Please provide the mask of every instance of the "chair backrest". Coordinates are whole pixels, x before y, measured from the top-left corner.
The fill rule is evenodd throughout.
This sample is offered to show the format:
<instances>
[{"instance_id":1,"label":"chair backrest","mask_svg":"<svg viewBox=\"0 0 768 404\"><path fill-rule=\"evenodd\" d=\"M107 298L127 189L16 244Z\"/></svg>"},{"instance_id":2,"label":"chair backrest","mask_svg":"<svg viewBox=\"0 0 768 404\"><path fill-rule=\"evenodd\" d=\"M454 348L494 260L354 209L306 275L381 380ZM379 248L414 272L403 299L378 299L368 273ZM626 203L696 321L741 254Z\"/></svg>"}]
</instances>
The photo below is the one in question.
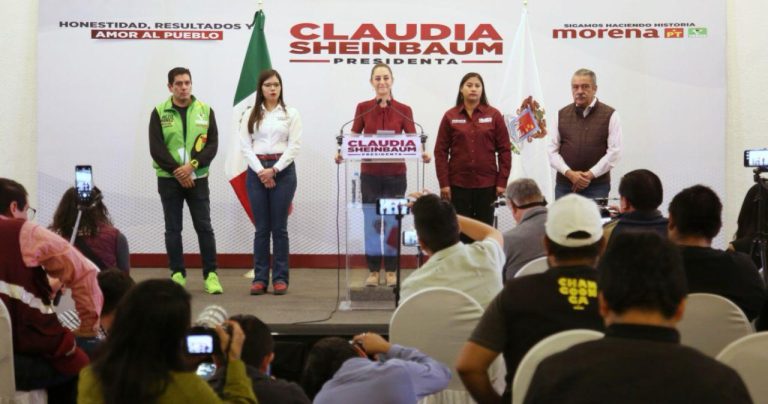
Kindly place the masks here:
<instances>
[{"instance_id":1,"label":"chair backrest","mask_svg":"<svg viewBox=\"0 0 768 404\"><path fill-rule=\"evenodd\" d=\"M0 403L5 399L10 400L15 394L15 379L13 353L12 336L12 327L9 313L3 301L0 298Z\"/></svg>"},{"instance_id":2,"label":"chair backrest","mask_svg":"<svg viewBox=\"0 0 768 404\"><path fill-rule=\"evenodd\" d=\"M743 337L731 343L717 355L716 359L734 369L739 374L746 385L752 399L756 403L764 403L768 402L768 385L765 381L765 377L768 372L768 332L760 332Z\"/></svg>"},{"instance_id":3,"label":"chair backrest","mask_svg":"<svg viewBox=\"0 0 768 404\"><path fill-rule=\"evenodd\" d=\"M549 267L546 255L535 259L525 264L514 276L515 278L528 275L542 273L546 271Z\"/></svg>"},{"instance_id":4,"label":"chair backrest","mask_svg":"<svg viewBox=\"0 0 768 404\"><path fill-rule=\"evenodd\" d=\"M685 311L682 320L678 323L677 327L681 335L681 343L699 350L710 357L714 357L724 349L730 343L742 337L753 333L754 329L742 310L728 299L718 295L703 293L688 294Z\"/></svg>"},{"instance_id":5,"label":"chair backrest","mask_svg":"<svg viewBox=\"0 0 768 404\"><path fill-rule=\"evenodd\" d=\"M534 373L540 362L544 359L554 354L565 350L576 344L602 338L604 334L597 331L585 329L574 329L561 332L551 335L535 344L525 355L518 366L512 384L512 403L523 403L529 386Z\"/></svg>"},{"instance_id":6,"label":"chair backrest","mask_svg":"<svg viewBox=\"0 0 768 404\"><path fill-rule=\"evenodd\" d=\"M390 321L389 333L390 341L405 346L414 347L451 368L452 377L447 390L466 390L453 368L459 353L477 324L484 311L480 304L464 292L445 287L431 287L420 291L404 300L394 313Z\"/></svg>"}]
</instances>

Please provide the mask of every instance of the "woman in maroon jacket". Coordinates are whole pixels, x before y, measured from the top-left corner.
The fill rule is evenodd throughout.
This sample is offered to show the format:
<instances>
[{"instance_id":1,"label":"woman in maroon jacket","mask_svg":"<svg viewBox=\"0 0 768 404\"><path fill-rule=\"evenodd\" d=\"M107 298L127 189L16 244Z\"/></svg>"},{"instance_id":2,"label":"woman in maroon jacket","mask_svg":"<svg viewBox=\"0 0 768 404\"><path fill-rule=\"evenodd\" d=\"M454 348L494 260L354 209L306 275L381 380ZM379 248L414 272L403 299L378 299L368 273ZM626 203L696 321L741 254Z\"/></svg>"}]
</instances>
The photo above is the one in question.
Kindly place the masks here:
<instances>
[{"instance_id":1,"label":"woman in maroon jacket","mask_svg":"<svg viewBox=\"0 0 768 404\"><path fill-rule=\"evenodd\" d=\"M401 161L388 163L375 163L365 162L361 163L361 187L364 217L365 245L366 260L370 273L366 280L366 286L377 286L379 282L379 273L383 256L387 286L395 286L396 282L395 270L397 257L396 246L389 245L385 238L383 252L381 246L381 226L384 226L384 235L399 231L394 216L377 216L376 211L376 203L378 198L388 198L403 197L406 190L406 164ZM412 111L409 106L394 100L392 93L393 75L390 67L383 63L378 63L371 69L370 82L375 92L375 98L357 104L352 132L360 134L376 134L380 132L397 133L415 133ZM337 163L341 159L337 155Z\"/></svg>"},{"instance_id":2,"label":"woman in maroon jacket","mask_svg":"<svg viewBox=\"0 0 768 404\"><path fill-rule=\"evenodd\" d=\"M511 167L511 155L509 134L502 114L488 104L482 77L477 73L468 73L461 80L455 106L445 113L440 124L434 152L441 197L452 202L458 214L485 222L491 226L493 220L493 203L497 196L504 194Z\"/></svg>"}]
</instances>

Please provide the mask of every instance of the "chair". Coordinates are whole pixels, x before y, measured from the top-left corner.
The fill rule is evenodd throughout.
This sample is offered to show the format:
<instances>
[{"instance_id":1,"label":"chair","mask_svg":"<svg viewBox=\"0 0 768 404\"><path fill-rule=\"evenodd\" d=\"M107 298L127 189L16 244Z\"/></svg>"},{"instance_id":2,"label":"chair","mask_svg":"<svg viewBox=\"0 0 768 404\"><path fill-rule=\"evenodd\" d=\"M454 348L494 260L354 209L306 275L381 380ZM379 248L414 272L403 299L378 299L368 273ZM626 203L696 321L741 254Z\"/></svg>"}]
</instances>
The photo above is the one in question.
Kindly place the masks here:
<instances>
[{"instance_id":1,"label":"chair","mask_svg":"<svg viewBox=\"0 0 768 404\"><path fill-rule=\"evenodd\" d=\"M765 383L765 376L768 372L768 332L760 332L743 337L731 343L717 355L716 359L734 369L740 375L746 386L754 403L764 403L768 402L768 384Z\"/></svg>"},{"instance_id":2,"label":"chair","mask_svg":"<svg viewBox=\"0 0 768 404\"><path fill-rule=\"evenodd\" d=\"M545 272L549 267L546 255L535 259L525 264L514 276L515 278L524 276L529 275L541 273Z\"/></svg>"},{"instance_id":3,"label":"chair","mask_svg":"<svg viewBox=\"0 0 768 404\"><path fill-rule=\"evenodd\" d=\"M694 293L688 295L685 311L682 319L677 326L681 336L681 343L699 350L710 357L714 357L724 349L730 343L742 337L753 333L754 329L747 318L738 306L724 297L712 294L702 293Z\"/></svg>"},{"instance_id":4,"label":"chair","mask_svg":"<svg viewBox=\"0 0 768 404\"><path fill-rule=\"evenodd\" d=\"M390 341L404 346L414 347L451 368L452 378L445 390L422 399L420 403L474 403L466 390L454 368L455 363L461 350L484 312L483 308L474 299L463 292L445 287L431 287L420 291L403 301L391 318L389 332ZM492 382L499 393L503 391L505 370L503 359L500 355L488 371Z\"/></svg>"},{"instance_id":5,"label":"chair","mask_svg":"<svg viewBox=\"0 0 768 404\"><path fill-rule=\"evenodd\" d=\"M546 358L554 354L565 350L580 343L602 338L604 334L598 331L583 329L575 329L561 332L551 335L540 341L528 351L519 364L512 383L512 404L524 403L523 402L534 373L541 361Z\"/></svg>"},{"instance_id":6,"label":"chair","mask_svg":"<svg viewBox=\"0 0 768 404\"><path fill-rule=\"evenodd\" d=\"M12 339L12 327L9 313L3 301L0 299L0 403L4 404L8 403L13 404L24 404L47 403L47 395L45 390L37 390L29 392L16 392L14 362Z\"/></svg>"}]
</instances>

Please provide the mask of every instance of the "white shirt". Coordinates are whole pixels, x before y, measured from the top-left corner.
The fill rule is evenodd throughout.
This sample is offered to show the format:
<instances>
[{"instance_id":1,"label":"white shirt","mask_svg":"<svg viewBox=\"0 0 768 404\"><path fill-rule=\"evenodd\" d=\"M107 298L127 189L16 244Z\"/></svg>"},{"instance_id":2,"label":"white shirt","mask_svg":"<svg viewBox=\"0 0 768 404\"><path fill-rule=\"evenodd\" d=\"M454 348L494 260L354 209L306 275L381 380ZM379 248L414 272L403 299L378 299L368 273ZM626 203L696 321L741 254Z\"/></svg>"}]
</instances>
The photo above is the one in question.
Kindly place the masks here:
<instances>
[{"instance_id":1,"label":"white shirt","mask_svg":"<svg viewBox=\"0 0 768 404\"><path fill-rule=\"evenodd\" d=\"M462 291L472 297L485 309L501 290L503 285L501 277L502 269L505 262L505 256L501 245L494 238L488 238L469 244L458 243L433 254L425 265L415 271L403 281L401 292L403 300L408 297L425 288L436 286L448 287Z\"/></svg>"},{"instance_id":2,"label":"white shirt","mask_svg":"<svg viewBox=\"0 0 768 404\"><path fill-rule=\"evenodd\" d=\"M621 156L621 145L622 131L620 119L618 112L614 111L610 118L609 123L606 154L592 167L589 170L593 175L596 178L608 172L614 168ZM558 128L558 124L555 124L548 149L549 159L551 167L564 175L570 169L559 152L561 138ZM591 111L597 101L597 97L595 97L588 107L584 111L583 116L586 117Z\"/></svg>"},{"instance_id":3,"label":"white shirt","mask_svg":"<svg viewBox=\"0 0 768 404\"><path fill-rule=\"evenodd\" d=\"M239 133L242 153L250 169L257 173L264 169L256 155L263 154L283 154L273 166L280 171L292 164L297 155L300 148L303 128L301 118L298 110L292 107L283 108L280 104L271 111L267 111L262 104L263 118L257 130L254 126L254 133L250 134L248 130L248 122L252 108L248 108L241 117Z\"/></svg>"}]
</instances>

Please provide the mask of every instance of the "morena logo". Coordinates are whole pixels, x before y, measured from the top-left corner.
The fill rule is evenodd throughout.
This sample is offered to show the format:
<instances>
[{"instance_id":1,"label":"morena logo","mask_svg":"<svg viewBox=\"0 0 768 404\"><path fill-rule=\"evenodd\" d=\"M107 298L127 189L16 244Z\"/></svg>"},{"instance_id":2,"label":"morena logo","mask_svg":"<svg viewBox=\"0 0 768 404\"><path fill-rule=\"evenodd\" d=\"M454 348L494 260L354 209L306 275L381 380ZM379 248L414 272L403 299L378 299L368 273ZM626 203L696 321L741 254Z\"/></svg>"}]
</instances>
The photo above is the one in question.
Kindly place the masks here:
<instances>
[{"instance_id":1,"label":"morena logo","mask_svg":"<svg viewBox=\"0 0 768 404\"><path fill-rule=\"evenodd\" d=\"M348 55L384 56L391 55L417 58L413 64L431 64L433 60L438 64L457 64L457 57L492 57L492 60L482 59L476 60L462 59L461 63L500 63L503 52L503 39L492 24L484 23L473 25L458 23L454 24L416 23L399 24L393 23L380 24L364 23L350 29L344 29L333 23L321 23L303 22L292 25L289 32L295 40L290 43L290 53L295 55L318 56L346 56L334 58L332 63L367 64L372 59L360 58L347 58ZM316 59L292 59L291 62L331 62L331 58L318 58ZM392 60L377 58L376 60L399 64L412 59L396 59Z\"/></svg>"}]
</instances>

